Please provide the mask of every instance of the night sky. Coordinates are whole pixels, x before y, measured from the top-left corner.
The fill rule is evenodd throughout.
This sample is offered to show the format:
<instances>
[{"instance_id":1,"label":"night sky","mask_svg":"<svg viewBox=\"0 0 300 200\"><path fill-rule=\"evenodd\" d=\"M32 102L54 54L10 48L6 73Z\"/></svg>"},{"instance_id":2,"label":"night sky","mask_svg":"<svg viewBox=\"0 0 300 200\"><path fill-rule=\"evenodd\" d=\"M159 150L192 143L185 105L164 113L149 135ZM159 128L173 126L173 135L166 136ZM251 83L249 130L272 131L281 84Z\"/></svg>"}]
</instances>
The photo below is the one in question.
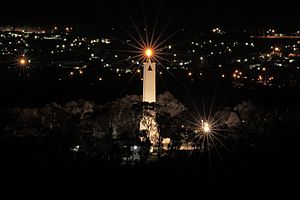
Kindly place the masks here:
<instances>
[{"instance_id":1,"label":"night sky","mask_svg":"<svg viewBox=\"0 0 300 200\"><path fill-rule=\"evenodd\" d=\"M1 7L0 18L0 24L70 24L111 25L111 19L122 20L129 18L125 8L127 7L130 13L134 16L135 20L142 19L145 13L148 19L154 19L158 9L160 6L160 19L166 21L170 18L180 23L192 21L197 25L212 25L217 24L235 27L258 27L273 26L286 28L297 27L298 29L299 24L297 16L298 5L292 2L284 2L278 3L275 1L241 1L237 2L231 1L218 1L214 0L208 1L197 1L193 0L175 1L162 1L154 0L150 1L140 0L123 1L119 0L99 1L86 0L72 3L63 1L54 0L52 1L46 1L38 3L31 1L24 1L16 3L12 1Z\"/></svg>"}]
</instances>

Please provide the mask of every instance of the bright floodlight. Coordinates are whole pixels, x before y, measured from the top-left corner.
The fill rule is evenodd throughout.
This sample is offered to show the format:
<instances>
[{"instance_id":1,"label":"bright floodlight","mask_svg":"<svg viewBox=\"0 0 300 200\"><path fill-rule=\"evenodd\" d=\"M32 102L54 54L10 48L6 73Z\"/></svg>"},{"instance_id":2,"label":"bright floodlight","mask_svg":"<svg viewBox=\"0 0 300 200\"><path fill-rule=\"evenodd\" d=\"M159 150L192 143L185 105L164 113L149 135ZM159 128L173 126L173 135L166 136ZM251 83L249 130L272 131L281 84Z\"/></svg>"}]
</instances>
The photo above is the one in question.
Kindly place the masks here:
<instances>
[{"instance_id":1,"label":"bright floodlight","mask_svg":"<svg viewBox=\"0 0 300 200\"><path fill-rule=\"evenodd\" d=\"M208 123L204 123L203 126L203 131L206 133L210 132L210 128Z\"/></svg>"},{"instance_id":2,"label":"bright floodlight","mask_svg":"<svg viewBox=\"0 0 300 200\"><path fill-rule=\"evenodd\" d=\"M145 51L145 54L147 58L150 58L153 54L153 50L149 48L148 47Z\"/></svg>"},{"instance_id":3,"label":"bright floodlight","mask_svg":"<svg viewBox=\"0 0 300 200\"><path fill-rule=\"evenodd\" d=\"M22 65L26 65L27 61L25 58L21 58L19 61L20 64Z\"/></svg>"}]
</instances>

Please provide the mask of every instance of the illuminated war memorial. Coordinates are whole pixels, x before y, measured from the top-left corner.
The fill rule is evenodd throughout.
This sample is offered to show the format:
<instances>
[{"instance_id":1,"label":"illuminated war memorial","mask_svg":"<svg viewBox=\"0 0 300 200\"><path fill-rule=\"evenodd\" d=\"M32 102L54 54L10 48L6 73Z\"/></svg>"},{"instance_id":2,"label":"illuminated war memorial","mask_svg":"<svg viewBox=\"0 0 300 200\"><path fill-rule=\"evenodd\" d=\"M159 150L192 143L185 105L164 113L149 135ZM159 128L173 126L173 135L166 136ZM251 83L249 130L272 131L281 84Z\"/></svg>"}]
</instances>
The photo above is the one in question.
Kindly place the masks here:
<instances>
[{"instance_id":1,"label":"illuminated war memorial","mask_svg":"<svg viewBox=\"0 0 300 200\"><path fill-rule=\"evenodd\" d=\"M156 103L156 63L151 61L151 57L152 57L154 53L152 49L148 48L144 51L144 55L146 56L146 62L143 63L143 102L150 103ZM159 135L155 118L156 115L154 110L148 108L144 108L144 110L142 118L140 124L140 131L144 130L148 131L149 137L151 142L154 147L159 137Z\"/></svg>"}]
</instances>

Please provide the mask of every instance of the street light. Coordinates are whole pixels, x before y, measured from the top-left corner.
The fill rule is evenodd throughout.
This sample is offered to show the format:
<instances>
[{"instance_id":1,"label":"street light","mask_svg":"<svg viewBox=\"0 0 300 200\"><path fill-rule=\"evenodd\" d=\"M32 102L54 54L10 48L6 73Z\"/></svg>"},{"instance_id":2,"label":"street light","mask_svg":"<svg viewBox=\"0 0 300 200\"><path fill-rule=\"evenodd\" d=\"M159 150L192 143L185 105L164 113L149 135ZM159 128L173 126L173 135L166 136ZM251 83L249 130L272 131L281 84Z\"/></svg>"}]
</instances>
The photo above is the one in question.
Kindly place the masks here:
<instances>
[{"instance_id":1,"label":"street light","mask_svg":"<svg viewBox=\"0 0 300 200\"><path fill-rule=\"evenodd\" d=\"M211 131L210 126L208 122L205 122L202 120L201 119L202 129L204 133L209 133Z\"/></svg>"}]
</instances>

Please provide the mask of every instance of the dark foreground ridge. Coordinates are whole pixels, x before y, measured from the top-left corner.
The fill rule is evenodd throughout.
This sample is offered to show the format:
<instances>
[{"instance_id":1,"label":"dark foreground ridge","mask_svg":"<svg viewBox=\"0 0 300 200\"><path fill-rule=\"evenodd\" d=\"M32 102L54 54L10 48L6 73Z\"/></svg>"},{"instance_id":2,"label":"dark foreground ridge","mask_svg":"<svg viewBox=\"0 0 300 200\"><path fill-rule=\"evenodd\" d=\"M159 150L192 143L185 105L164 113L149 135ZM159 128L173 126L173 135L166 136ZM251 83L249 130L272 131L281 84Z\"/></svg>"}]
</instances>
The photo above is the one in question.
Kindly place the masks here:
<instances>
[{"instance_id":1,"label":"dark foreground ridge","mask_svg":"<svg viewBox=\"0 0 300 200\"><path fill-rule=\"evenodd\" d=\"M227 195L245 193L250 195L263 193L273 195L279 193L293 194L299 176L298 151L297 142L299 138L296 133L287 138L281 138L280 146L265 148L240 146L238 150L230 152L221 152L220 158L215 151L210 154L206 152L195 152L177 151L159 158L134 164L125 164L106 162L99 158L86 160L86 157L62 150L57 147L48 149L44 146L39 146L35 141L13 138L1 139L1 161L2 181L15 187L25 187L44 188L53 187L61 189L66 192L70 188L75 193L87 190L107 193L109 189L115 190L138 191L153 187L157 190L164 191L171 195L184 193L188 196L194 194Z\"/></svg>"}]
</instances>

